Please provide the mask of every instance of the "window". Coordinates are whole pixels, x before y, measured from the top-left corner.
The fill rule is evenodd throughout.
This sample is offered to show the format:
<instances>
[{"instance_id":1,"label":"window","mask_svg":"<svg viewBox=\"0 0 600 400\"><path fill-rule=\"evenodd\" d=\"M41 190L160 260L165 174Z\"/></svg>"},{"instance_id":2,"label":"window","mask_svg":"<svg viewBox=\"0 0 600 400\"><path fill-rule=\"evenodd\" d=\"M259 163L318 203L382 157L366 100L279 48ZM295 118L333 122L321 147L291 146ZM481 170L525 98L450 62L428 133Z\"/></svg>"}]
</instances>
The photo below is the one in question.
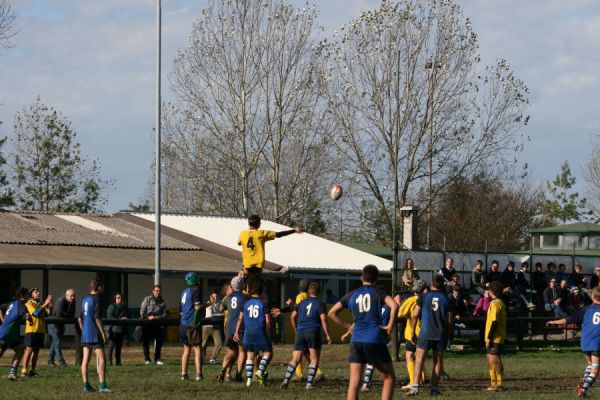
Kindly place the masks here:
<instances>
[{"instance_id":1,"label":"window","mask_svg":"<svg viewBox=\"0 0 600 400\"><path fill-rule=\"evenodd\" d=\"M542 235L541 238L542 244L542 248L547 249L558 248L559 242L559 236L557 235Z\"/></svg>"},{"instance_id":2,"label":"window","mask_svg":"<svg viewBox=\"0 0 600 400\"><path fill-rule=\"evenodd\" d=\"M540 240L541 236L537 235L534 235L533 238L533 248L535 249L539 249L541 248L540 244Z\"/></svg>"},{"instance_id":3,"label":"window","mask_svg":"<svg viewBox=\"0 0 600 400\"><path fill-rule=\"evenodd\" d=\"M574 234L564 234L563 236L562 247L564 249L571 249L575 248L579 249L584 248L584 241L582 236Z\"/></svg>"},{"instance_id":4,"label":"window","mask_svg":"<svg viewBox=\"0 0 600 400\"><path fill-rule=\"evenodd\" d=\"M588 241L589 239L589 249L593 249L595 250L600 249L600 236L589 236Z\"/></svg>"}]
</instances>

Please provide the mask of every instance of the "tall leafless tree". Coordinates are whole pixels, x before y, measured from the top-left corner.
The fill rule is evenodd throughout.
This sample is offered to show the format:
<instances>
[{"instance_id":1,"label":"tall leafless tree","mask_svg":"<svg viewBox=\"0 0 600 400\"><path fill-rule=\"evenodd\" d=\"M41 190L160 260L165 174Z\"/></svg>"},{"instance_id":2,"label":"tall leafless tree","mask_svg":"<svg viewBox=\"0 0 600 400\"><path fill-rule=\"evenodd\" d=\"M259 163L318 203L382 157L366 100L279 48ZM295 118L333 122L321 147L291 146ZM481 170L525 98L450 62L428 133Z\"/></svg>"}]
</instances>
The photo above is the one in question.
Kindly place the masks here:
<instances>
[{"instance_id":1,"label":"tall leafless tree","mask_svg":"<svg viewBox=\"0 0 600 400\"><path fill-rule=\"evenodd\" d=\"M373 200L378 211L370 215L383 215L383 222L391 236L394 216L394 196L398 196L398 205L434 197L447 177L458 174L468 176L482 167L512 163L525 141L519 130L527 121L527 89L522 81L515 77L506 61L500 60L493 66L481 68L476 34L472 30L470 19L464 17L458 5L452 0L403 0L399 2L385 1L375 10L362 12L360 16L337 31L333 43L324 41L315 49L328 60L329 101L336 126L337 147L346 160L347 173L355 182L357 211L366 211L358 206L366 199ZM425 201L420 203L422 211L431 205Z\"/></svg>"},{"instance_id":2,"label":"tall leafless tree","mask_svg":"<svg viewBox=\"0 0 600 400\"><path fill-rule=\"evenodd\" d=\"M10 47L10 40L16 33L14 24L15 22L15 15L11 6L9 0L0 0L0 47Z\"/></svg>"},{"instance_id":3,"label":"tall leafless tree","mask_svg":"<svg viewBox=\"0 0 600 400\"><path fill-rule=\"evenodd\" d=\"M166 126L167 137L165 169L172 185L167 191L172 193L173 208L225 214L245 215L255 211L270 219L285 222L295 218L294 213L314 203L315 193L322 190L324 174L329 170L326 141L329 132L322 69L313 50L318 41L317 11L310 7L298 10L280 0L213 0L193 26L188 47L176 56L171 82L179 102L167 112Z\"/></svg>"},{"instance_id":4,"label":"tall leafless tree","mask_svg":"<svg viewBox=\"0 0 600 400\"><path fill-rule=\"evenodd\" d=\"M592 147L585 164L583 167L583 173L587 186L587 198L595 220L600 220L600 136L597 135L593 140Z\"/></svg>"}]
</instances>

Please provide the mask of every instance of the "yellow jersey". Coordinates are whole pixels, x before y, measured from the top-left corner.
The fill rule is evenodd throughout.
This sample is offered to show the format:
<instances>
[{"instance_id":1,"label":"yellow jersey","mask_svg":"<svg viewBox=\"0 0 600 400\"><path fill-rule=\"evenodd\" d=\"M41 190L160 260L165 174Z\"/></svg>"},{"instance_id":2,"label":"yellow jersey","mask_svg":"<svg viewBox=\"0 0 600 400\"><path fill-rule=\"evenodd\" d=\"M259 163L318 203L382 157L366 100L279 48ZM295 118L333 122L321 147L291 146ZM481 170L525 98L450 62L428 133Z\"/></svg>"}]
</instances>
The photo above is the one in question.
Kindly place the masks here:
<instances>
[{"instance_id":1,"label":"yellow jersey","mask_svg":"<svg viewBox=\"0 0 600 400\"><path fill-rule=\"evenodd\" d=\"M504 342L506 334L506 323L507 313L506 306L502 300L498 298L491 300L487 314L485 330L485 340L488 339L492 323L492 322L497 321L497 325L492 338L491 339L493 343L500 344Z\"/></svg>"},{"instance_id":2,"label":"yellow jersey","mask_svg":"<svg viewBox=\"0 0 600 400\"><path fill-rule=\"evenodd\" d=\"M299 305L301 302L305 300L309 297L307 292L299 292L295 299L295 305Z\"/></svg>"},{"instance_id":3,"label":"yellow jersey","mask_svg":"<svg viewBox=\"0 0 600 400\"><path fill-rule=\"evenodd\" d=\"M25 333L46 333L46 324L45 322L48 311L48 308L45 308L45 312L41 313L39 317L33 316L34 312L40 308L41 304L33 299L29 299L25 305L28 311L31 316L31 323L29 320L26 322Z\"/></svg>"},{"instance_id":4,"label":"yellow jersey","mask_svg":"<svg viewBox=\"0 0 600 400\"><path fill-rule=\"evenodd\" d=\"M237 244L242 246L242 261L245 268L255 267L262 268L265 262L265 255L264 246L265 242L276 238L276 232L272 231L251 229L252 230L245 230L240 233Z\"/></svg>"},{"instance_id":5,"label":"yellow jersey","mask_svg":"<svg viewBox=\"0 0 600 400\"><path fill-rule=\"evenodd\" d=\"M411 340L412 330L410 324L410 320L412 317L415 308L417 304L418 296L419 295L415 295L403 300L399 308L398 314L398 318L403 318L407 319L407 323L405 328L404 335L405 339ZM417 323L415 333L418 336L420 329L421 323L420 319L417 319Z\"/></svg>"}]
</instances>

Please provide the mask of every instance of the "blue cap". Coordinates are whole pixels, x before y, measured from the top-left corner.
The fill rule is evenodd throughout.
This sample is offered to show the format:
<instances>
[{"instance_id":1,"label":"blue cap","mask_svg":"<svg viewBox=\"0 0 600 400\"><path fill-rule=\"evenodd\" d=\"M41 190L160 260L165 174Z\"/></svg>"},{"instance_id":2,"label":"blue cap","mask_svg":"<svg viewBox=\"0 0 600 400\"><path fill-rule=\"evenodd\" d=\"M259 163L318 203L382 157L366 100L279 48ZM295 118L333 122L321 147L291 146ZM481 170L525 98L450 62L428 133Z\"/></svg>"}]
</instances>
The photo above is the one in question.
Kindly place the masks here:
<instances>
[{"instance_id":1,"label":"blue cap","mask_svg":"<svg viewBox=\"0 0 600 400\"><path fill-rule=\"evenodd\" d=\"M195 285L197 282L197 274L194 272L190 272L186 274L184 279L185 279L186 284L190 285Z\"/></svg>"}]
</instances>

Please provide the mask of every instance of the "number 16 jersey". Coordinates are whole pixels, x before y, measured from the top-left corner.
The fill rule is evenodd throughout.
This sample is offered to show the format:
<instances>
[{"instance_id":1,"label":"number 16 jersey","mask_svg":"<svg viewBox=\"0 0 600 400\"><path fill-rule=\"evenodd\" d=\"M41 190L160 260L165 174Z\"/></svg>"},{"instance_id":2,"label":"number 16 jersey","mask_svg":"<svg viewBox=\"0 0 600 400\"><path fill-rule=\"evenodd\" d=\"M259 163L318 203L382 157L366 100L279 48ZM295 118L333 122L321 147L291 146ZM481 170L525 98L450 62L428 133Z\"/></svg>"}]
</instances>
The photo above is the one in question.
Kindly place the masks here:
<instances>
[{"instance_id":1,"label":"number 16 jersey","mask_svg":"<svg viewBox=\"0 0 600 400\"><path fill-rule=\"evenodd\" d=\"M354 324L351 342L374 343L387 343L386 334L379 326L382 325L382 317L381 310L389 294L382 289L371 285L365 285L349 293L340 300L341 305L350 310L354 320Z\"/></svg>"}]
</instances>

